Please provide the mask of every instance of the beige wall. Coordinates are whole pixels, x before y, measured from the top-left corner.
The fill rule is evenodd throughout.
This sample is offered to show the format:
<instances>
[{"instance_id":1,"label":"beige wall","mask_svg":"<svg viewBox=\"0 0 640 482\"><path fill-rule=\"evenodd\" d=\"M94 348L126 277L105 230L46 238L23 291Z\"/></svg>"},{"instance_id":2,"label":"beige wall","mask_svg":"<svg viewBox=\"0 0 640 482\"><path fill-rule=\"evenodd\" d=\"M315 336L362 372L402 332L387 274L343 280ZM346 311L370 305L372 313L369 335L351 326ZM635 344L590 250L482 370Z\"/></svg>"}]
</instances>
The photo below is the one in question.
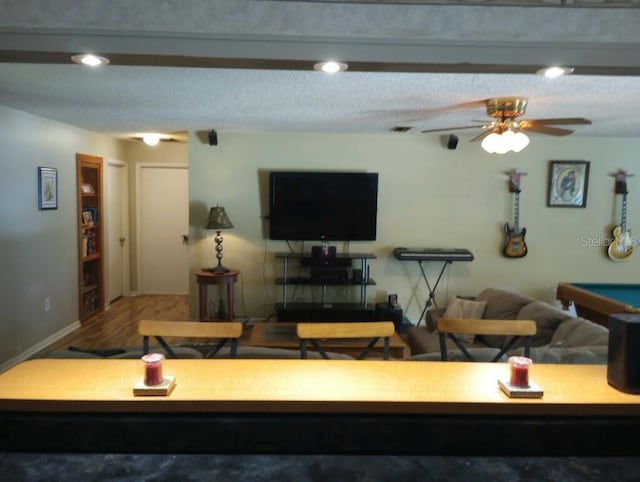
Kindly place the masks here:
<instances>
[{"instance_id":1,"label":"beige wall","mask_svg":"<svg viewBox=\"0 0 640 482\"><path fill-rule=\"evenodd\" d=\"M384 301L388 293L397 293L407 316L417 322L428 293L416 262L399 262L391 256L394 246L459 247L470 249L476 257L472 263L454 263L447 271L437 291L439 304L458 294L473 295L487 286L507 288L548 300L558 281L637 282L638 256L623 264L608 261L602 248L584 246L584 240L607 235L615 216L612 172L622 167L639 175L629 180L629 227L638 230L640 159L640 140L619 139L559 138L531 135L531 145L521 153L500 156L483 153L479 145L462 136L457 151L443 148L437 136L403 135L221 134L218 147L204 144L192 134L189 147L190 181L191 271L214 263L213 239L200 229L210 205L224 205L235 227L224 233L224 264L241 270L235 313L254 318L267 317L282 294L272 281L281 274L281 263L273 258L274 252L288 250L284 242L267 240L263 234L266 187L259 174L272 169L312 169L365 170L379 173L378 239L374 242L351 242L350 252L372 251L379 257L371 263L371 275L378 283L371 291L370 301ZM548 160L585 160L591 162L587 208L546 208ZM510 260L501 256L504 222L512 222L513 197L508 191L506 171L516 168L529 173L521 182L521 225L527 228L528 257ZM432 285L441 265L429 262L426 269ZM358 291L340 290L335 301L350 299L358 295ZM196 290L191 284L191 315L196 316Z\"/></svg>"},{"instance_id":2,"label":"beige wall","mask_svg":"<svg viewBox=\"0 0 640 482\"><path fill-rule=\"evenodd\" d=\"M77 152L118 159L122 157L119 143L111 138L0 106L0 146L0 165L2 172L0 179L0 276L2 288L0 292L0 371L11 360L22 355L56 334L64 331L78 321L78 301L76 167L75 156ZM57 168L59 201L57 210L38 211L37 170L40 166ZM50 311L44 311L44 300L50 298Z\"/></svg>"},{"instance_id":3,"label":"beige wall","mask_svg":"<svg viewBox=\"0 0 640 482\"><path fill-rule=\"evenodd\" d=\"M629 180L629 227L635 231L640 208L638 153L640 140L532 137L531 145L519 155L490 156L463 137L456 151L444 150L436 136L402 135L221 134L219 146L210 146L191 135L189 145L164 143L157 149L111 138L0 106L0 141L4 147L0 156L0 236L2 289L0 293L0 369L73 326L77 319L77 253L75 175L75 153L80 152L129 162L131 190L135 185L135 164L139 162L187 162L190 167L190 271L215 263L212 239L201 228L210 205L224 204L236 228L224 233L224 264L242 270L236 290L236 313L253 318L266 318L282 294L272 281L281 274L282 264L273 258L274 252L288 249L284 242L267 240L263 234L266 196L265 174L272 169L327 169L364 170L380 173L378 239L371 243L351 243L350 252L371 251L379 257L371 263L371 275L377 282L368 300L383 301L389 292L397 293L408 317L416 322L428 293L416 263L396 261L390 254L395 246L448 246L469 248L477 258L473 263L453 263L438 289L440 303L457 294L474 294L486 286L505 287L546 299L559 280L636 282L639 257L624 263L611 263L599 248L583 246L583 238L595 239L608 233L607 225L614 219L613 179L608 174L622 167L638 175ZM591 160L588 205L586 209L546 208L548 160ZM511 261L500 256L503 222L511 221L512 197L508 192L505 171L515 168L529 172L522 182L521 222L528 230L529 256ZM37 166L57 167L59 179L59 208L54 211L37 211ZM346 289L330 295L337 301L357 298L357 290ZM190 291L191 317L196 318L197 295L193 278ZM432 281L440 266L434 263L426 267ZM44 312L44 297L51 297L51 311ZM130 191L131 213L135 213L135 193ZM135 216L131 214L131 232L135 234ZM304 295L318 297L318 292L307 290Z\"/></svg>"}]
</instances>

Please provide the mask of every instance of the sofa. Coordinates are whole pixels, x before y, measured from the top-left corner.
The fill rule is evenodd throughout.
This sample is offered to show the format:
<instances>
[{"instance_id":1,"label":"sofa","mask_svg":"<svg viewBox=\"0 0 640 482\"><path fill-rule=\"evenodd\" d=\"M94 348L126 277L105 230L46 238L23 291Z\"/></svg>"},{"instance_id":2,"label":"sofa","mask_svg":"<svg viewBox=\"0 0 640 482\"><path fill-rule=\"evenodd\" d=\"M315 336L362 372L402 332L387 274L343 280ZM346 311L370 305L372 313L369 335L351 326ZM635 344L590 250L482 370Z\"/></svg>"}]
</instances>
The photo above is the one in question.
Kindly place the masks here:
<instances>
[{"instance_id":1,"label":"sofa","mask_svg":"<svg viewBox=\"0 0 640 482\"><path fill-rule=\"evenodd\" d=\"M573 316L570 312L556 308L549 304L521 294L499 289L487 288L472 299L482 310L481 316L473 316L486 319L520 320L535 320L538 332L532 337L530 356L535 363L589 364L607 364L608 329L602 326L585 319ZM426 326L413 326L407 332L407 342L411 351L411 360L441 360L439 336L436 329L438 319L445 315L451 304L447 307L427 311ZM507 336L491 336L477 336L472 339L464 341L464 345L477 361L490 361L507 342ZM465 360L464 353L447 337L448 356L450 360ZM510 355L524 355L524 340L520 339L503 357L505 361Z\"/></svg>"}]
</instances>

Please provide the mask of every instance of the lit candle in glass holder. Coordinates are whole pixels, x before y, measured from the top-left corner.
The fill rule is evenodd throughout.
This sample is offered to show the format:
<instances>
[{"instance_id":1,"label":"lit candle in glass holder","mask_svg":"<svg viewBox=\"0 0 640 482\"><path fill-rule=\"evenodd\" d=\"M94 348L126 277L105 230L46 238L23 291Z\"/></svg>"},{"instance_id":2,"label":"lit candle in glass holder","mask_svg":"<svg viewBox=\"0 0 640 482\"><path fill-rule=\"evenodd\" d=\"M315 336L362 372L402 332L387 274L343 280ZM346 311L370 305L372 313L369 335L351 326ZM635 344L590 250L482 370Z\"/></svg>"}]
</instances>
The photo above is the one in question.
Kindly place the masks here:
<instances>
[{"instance_id":1,"label":"lit candle in glass holder","mask_svg":"<svg viewBox=\"0 0 640 482\"><path fill-rule=\"evenodd\" d=\"M519 356L512 356L508 360L510 368L510 385L521 388L529 388L529 369L532 364L532 360L530 358Z\"/></svg>"},{"instance_id":2,"label":"lit candle in glass holder","mask_svg":"<svg viewBox=\"0 0 640 482\"><path fill-rule=\"evenodd\" d=\"M163 383L162 363L165 358L164 355L156 353L151 353L143 356L142 359L145 368L144 385L151 386L158 385Z\"/></svg>"}]
</instances>

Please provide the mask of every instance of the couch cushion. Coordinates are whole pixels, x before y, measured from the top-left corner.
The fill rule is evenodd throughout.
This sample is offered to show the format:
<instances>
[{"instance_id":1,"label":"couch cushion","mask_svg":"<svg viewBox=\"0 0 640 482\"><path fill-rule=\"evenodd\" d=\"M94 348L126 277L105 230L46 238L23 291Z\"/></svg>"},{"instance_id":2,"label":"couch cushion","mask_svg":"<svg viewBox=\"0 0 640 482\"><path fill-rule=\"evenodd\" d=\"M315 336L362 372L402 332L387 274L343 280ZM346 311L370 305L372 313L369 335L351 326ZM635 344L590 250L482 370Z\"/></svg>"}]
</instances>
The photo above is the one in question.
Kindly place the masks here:
<instances>
[{"instance_id":1,"label":"couch cushion","mask_svg":"<svg viewBox=\"0 0 640 482\"><path fill-rule=\"evenodd\" d=\"M300 349L293 349L275 348L240 345L237 349L236 358L241 359L301 359ZM227 345L223 346L214 356L210 354L215 347L213 344L192 344L187 346L198 351L204 358L231 358L230 352L231 348ZM352 360L355 358L350 355L332 352L326 352L330 359L339 359ZM308 359L320 359L323 357L318 353L309 349L308 354Z\"/></svg>"},{"instance_id":2,"label":"couch cushion","mask_svg":"<svg viewBox=\"0 0 640 482\"><path fill-rule=\"evenodd\" d=\"M561 346L550 345L532 348L530 352L530 356L534 363L532 370L532 377L535 378L535 363L556 364L607 364L607 357L608 347L604 346L561 347ZM509 356L523 356L524 350L522 347L509 352Z\"/></svg>"},{"instance_id":3,"label":"couch cushion","mask_svg":"<svg viewBox=\"0 0 640 482\"><path fill-rule=\"evenodd\" d=\"M576 318L570 317L561 323L552 336L551 343L557 345L561 344L567 347L598 346L608 346L609 330L603 326L582 318Z\"/></svg>"},{"instance_id":4,"label":"couch cushion","mask_svg":"<svg viewBox=\"0 0 640 482\"><path fill-rule=\"evenodd\" d=\"M521 309L528 304L536 300L520 294L504 290L489 288L482 291L476 298L477 301L486 301L487 305L484 315L484 319L516 319ZM483 335L478 337L489 346L499 348L504 346L507 337L500 335Z\"/></svg>"},{"instance_id":5,"label":"couch cushion","mask_svg":"<svg viewBox=\"0 0 640 482\"><path fill-rule=\"evenodd\" d=\"M455 298L448 303L447 308L442 318L465 319L482 319L487 305L487 301L475 301L458 298ZM475 335L471 334L455 334L460 341L472 344L475 339Z\"/></svg>"},{"instance_id":6,"label":"couch cushion","mask_svg":"<svg viewBox=\"0 0 640 482\"><path fill-rule=\"evenodd\" d=\"M410 349L411 355L417 355L427 353L437 353L440 357L440 351L439 338L438 334L432 333L426 327L412 326L407 333L407 343Z\"/></svg>"},{"instance_id":7,"label":"couch cushion","mask_svg":"<svg viewBox=\"0 0 640 482\"><path fill-rule=\"evenodd\" d=\"M532 337L531 344L532 347L550 344L554 333L560 324L571 316L568 312L564 312L551 306L547 303L540 301L535 301L523 307L517 315L517 319L524 320L535 320L537 327L537 333ZM524 346L524 338L513 346Z\"/></svg>"},{"instance_id":8,"label":"couch cushion","mask_svg":"<svg viewBox=\"0 0 640 482\"><path fill-rule=\"evenodd\" d=\"M432 332L436 331L437 325L437 321L443 316L446 311L446 308L439 308L435 309L428 310L425 314L425 324L428 330Z\"/></svg>"},{"instance_id":9,"label":"couch cushion","mask_svg":"<svg viewBox=\"0 0 640 482\"><path fill-rule=\"evenodd\" d=\"M407 337L407 343L410 349L411 356L414 356L423 354L434 353L436 358L441 360L440 351L439 333L430 333L426 327L413 326L408 330ZM487 348L481 341L478 340L473 343L464 343L465 348ZM445 341L448 353L458 349L454 342L447 337Z\"/></svg>"},{"instance_id":10,"label":"couch cushion","mask_svg":"<svg viewBox=\"0 0 640 482\"><path fill-rule=\"evenodd\" d=\"M285 349L279 348L244 346L239 346L236 357L243 359L301 359L301 355L300 350ZM350 355L332 352L326 352L327 356L331 359L353 360L355 358ZM323 359L320 353L308 349L307 355L308 359ZM230 357L229 349L224 353L220 353L215 357Z\"/></svg>"},{"instance_id":11,"label":"couch cushion","mask_svg":"<svg viewBox=\"0 0 640 482\"><path fill-rule=\"evenodd\" d=\"M479 347L474 347L469 349L470 354L474 357L474 360L480 362L491 362L496 355L501 351L497 348ZM441 361L440 353L425 353L420 355L415 355L405 359L408 361ZM456 348L448 350L448 361L463 361L467 362L469 361L461 350ZM501 361L506 362L508 357L504 354L500 360Z\"/></svg>"}]
</instances>

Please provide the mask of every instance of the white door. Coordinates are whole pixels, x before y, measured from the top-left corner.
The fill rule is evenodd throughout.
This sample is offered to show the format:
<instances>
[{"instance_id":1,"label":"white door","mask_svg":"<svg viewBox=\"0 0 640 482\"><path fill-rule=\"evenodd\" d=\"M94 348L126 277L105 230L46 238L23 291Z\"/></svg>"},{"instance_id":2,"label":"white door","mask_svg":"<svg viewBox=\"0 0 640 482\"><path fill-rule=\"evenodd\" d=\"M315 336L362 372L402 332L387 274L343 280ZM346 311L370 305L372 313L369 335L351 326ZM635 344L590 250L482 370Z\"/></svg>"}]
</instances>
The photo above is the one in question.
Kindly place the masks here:
<instances>
[{"instance_id":1,"label":"white door","mask_svg":"<svg viewBox=\"0 0 640 482\"><path fill-rule=\"evenodd\" d=\"M129 292L129 261L130 249L128 223L128 211L129 207L128 196L128 175L127 166L124 162L115 160L108 160L105 183L106 201L107 208L105 214L106 218L105 233L107 246L106 257L107 303L111 302Z\"/></svg>"},{"instance_id":2,"label":"white door","mask_svg":"<svg viewBox=\"0 0 640 482\"><path fill-rule=\"evenodd\" d=\"M188 212L188 170L186 165L150 164L139 164L137 169L138 191L137 215L138 237L137 247L138 267L138 291L142 294L188 294L189 289Z\"/></svg>"}]
</instances>

